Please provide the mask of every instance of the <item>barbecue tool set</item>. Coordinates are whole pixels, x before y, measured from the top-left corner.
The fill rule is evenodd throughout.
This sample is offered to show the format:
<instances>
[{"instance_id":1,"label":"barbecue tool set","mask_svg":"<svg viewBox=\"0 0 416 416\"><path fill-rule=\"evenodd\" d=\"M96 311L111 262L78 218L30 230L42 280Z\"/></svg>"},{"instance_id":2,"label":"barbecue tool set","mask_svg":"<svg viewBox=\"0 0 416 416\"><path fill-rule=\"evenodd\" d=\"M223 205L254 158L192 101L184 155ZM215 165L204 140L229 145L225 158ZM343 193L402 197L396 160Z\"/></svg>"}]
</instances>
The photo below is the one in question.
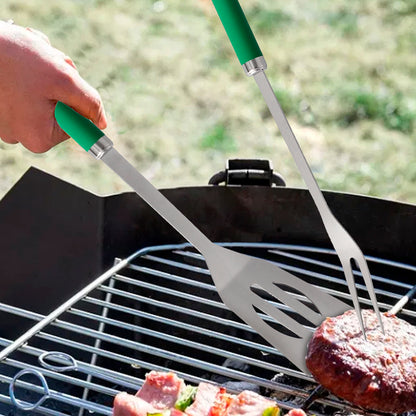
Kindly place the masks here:
<instances>
[{"instance_id":1,"label":"barbecue tool set","mask_svg":"<svg viewBox=\"0 0 416 416\"><path fill-rule=\"evenodd\" d=\"M347 304L268 261L240 253L213 243L196 227L165 197L136 170L114 147L110 139L91 122L63 103L57 102L55 116L59 126L93 156L101 160L121 178L145 201L171 225L203 255L221 299L237 315L304 372L308 373L305 363L306 348L314 328L308 328L274 306L272 301L277 300L286 305L288 310L303 316L314 326L319 326L326 317L339 315L351 307ZM242 10L237 0L212 0L246 74L254 78L310 192L329 236L340 259L348 286L364 337L365 327L361 314L351 262L355 261L359 267L382 331L382 323L371 278L365 258L357 245L333 215L327 204L274 93L265 73L266 63ZM0 354L0 360L27 341L27 337L17 340ZM270 324L270 318L282 326L283 330ZM306 297L311 307L304 303L302 297Z\"/></svg>"},{"instance_id":2,"label":"barbecue tool set","mask_svg":"<svg viewBox=\"0 0 416 416\"><path fill-rule=\"evenodd\" d=\"M65 131L94 156L102 161L128 184L157 212L183 236L197 248L204 257L219 294L226 305L252 327L303 371L308 372L305 363L306 349L311 333L308 329L261 297L251 288L255 286L264 290L300 314L307 317L313 324L318 325L328 316L338 315L349 309L348 305L291 274L283 270L271 262L238 253L214 244L203 234L172 204L129 163L114 148L111 141L92 123L64 104L58 102L55 112L56 118L61 128ZM295 336L287 335L265 323L259 316L255 308L265 313L290 330ZM308 297L318 309L318 313L278 286L290 287Z\"/></svg>"},{"instance_id":3,"label":"barbecue tool set","mask_svg":"<svg viewBox=\"0 0 416 416\"><path fill-rule=\"evenodd\" d=\"M303 371L308 373L305 361L307 345L311 335L311 329L299 323L273 306L273 298L285 304L292 310L307 318L310 323L318 327L327 316L336 316L351 308L347 304L296 277L271 262L238 253L214 244L150 183L114 148L111 140L92 123L61 102L57 102L55 116L60 127L94 157L101 160L132 188L142 198L202 254L205 259L219 294L226 305ZM267 78L265 71L267 67L266 62L237 0L212 0L245 73L254 78L307 186L321 217L327 232L340 259L362 332L365 338L365 325L362 318L351 262L355 261L361 272L382 331L383 327L370 273L362 251L334 216L328 206ZM264 313L293 333L288 334L264 321L258 312ZM312 308L299 301L293 293L300 293L312 303Z\"/></svg>"}]
</instances>

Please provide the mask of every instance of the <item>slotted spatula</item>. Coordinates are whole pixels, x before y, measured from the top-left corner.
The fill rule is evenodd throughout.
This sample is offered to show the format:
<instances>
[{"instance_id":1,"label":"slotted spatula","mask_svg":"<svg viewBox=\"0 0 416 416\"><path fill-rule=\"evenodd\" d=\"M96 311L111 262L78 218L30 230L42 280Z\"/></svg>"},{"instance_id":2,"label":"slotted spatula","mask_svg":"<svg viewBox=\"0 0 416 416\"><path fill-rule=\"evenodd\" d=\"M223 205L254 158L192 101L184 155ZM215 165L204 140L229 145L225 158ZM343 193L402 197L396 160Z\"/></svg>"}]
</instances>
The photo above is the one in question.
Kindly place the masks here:
<instances>
[{"instance_id":1,"label":"slotted spatula","mask_svg":"<svg viewBox=\"0 0 416 416\"><path fill-rule=\"evenodd\" d=\"M55 111L55 117L60 127L94 157L101 160L126 182L142 198L187 240L194 245L204 257L218 292L224 303L244 321L304 372L308 373L305 363L307 344L312 334L312 331L275 306L276 300L280 301L285 309L290 309L305 317L313 325L317 326L328 316L336 316L350 309L348 305L280 268L271 262L246 255L221 247L213 243L125 159L118 153L110 139L90 121L83 117L65 104L58 102ZM299 291L319 312L297 299ZM259 294L259 289L268 294L267 298ZM272 325L277 322L285 328L278 328Z\"/></svg>"}]
</instances>

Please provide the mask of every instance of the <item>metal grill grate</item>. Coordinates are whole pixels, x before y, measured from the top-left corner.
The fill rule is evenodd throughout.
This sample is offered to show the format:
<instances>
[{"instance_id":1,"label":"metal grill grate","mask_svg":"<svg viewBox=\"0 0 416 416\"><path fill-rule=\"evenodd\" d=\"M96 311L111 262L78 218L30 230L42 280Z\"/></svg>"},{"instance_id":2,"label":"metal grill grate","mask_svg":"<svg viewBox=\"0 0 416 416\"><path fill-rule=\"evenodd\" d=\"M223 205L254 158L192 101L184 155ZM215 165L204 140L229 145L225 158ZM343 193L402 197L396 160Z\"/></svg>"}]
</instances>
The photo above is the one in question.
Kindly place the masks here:
<instances>
[{"instance_id":1,"label":"metal grill grate","mask_svg":"<svg viewBox=\"0 0 416 416\"><path fill-rule=\"evenodd\" d=\"M113 269L105 274L50 316L49 320L38 314L0 303L0 311L35 322L43 322L42 330L27 334L28 341L16 349L3 350L4 359L0 364L0 414L28 414L24 413L7 413L13 408L8 389L12 380L22 369L33 370L31 374L19 377L15 384L15 395L24 407L42 397L46 398L31 414L54 415L81 415L86 414L111 415L112 399L120 391L136 392L142 383L146 372L153 370L173 370L191 384L207 380L226 384L230 391L253 388L274 398L283 409L297 407L305 401L316 386L312 378L301 373L223 305L213 285L203 258L187 244L143 249L124 261L117 261ZM242 252L274 261L281 267L318 286L349 303L349 295L337 257L332 250L292 245L235 243L223 245ZM381 310L388 310L410 290L415 279L416 267L367 256ZM78 365L76 369L59 372L40 364L38 358L43 352L58 351L71 355ZM330 395L316 401L311 409L316 414L331 414L340 409L354 412L358 410ZM416 325L416 306L410 302L401 313L401 317ZM365 291L357 272L357 282L363 308L371 304L365 297ZM47 361L55 366L69 364L65 357L56 357ZM39 378L42 374L48 387L47 399ZM0 337L0 347L10 347L11 341Z\"/></svg>"}]
</instances>

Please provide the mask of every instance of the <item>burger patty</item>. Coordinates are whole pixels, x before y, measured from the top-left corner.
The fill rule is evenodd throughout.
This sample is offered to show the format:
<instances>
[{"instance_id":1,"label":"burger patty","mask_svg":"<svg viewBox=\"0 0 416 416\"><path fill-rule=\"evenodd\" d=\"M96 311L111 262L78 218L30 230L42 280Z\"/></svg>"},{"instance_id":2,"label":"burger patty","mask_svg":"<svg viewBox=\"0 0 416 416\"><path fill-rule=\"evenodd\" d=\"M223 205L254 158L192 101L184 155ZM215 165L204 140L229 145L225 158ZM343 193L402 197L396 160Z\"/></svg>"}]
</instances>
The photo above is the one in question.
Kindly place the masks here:
<instances>
[{"instance_id":1,"label":"burger patty","mask_svg":"<svg viewBox=\"0 0 416 416\"><path fill-rule=\"evenodd\" d=\"M405 321L386 313L381 316L386 334L381 333L375 312L368 310L362 310L365 323L367 342L363 337L355 311L349 310L342 315L332 318L327 318L315 332L309 344L306 362L308 368L317 381L334 394L358 406L382 412L399 413L416 410L416 328Z\"/></svg>"}]
</instances>

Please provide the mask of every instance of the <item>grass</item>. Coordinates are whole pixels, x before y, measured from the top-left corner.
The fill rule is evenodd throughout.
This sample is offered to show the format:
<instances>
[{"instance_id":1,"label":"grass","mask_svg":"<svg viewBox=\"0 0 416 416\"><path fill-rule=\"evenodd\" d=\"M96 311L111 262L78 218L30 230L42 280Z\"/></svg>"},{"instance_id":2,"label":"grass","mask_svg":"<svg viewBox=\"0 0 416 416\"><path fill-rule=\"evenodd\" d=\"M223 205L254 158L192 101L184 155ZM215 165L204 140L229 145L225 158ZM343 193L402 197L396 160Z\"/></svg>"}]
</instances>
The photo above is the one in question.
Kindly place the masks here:
<instances>
[{"instance_id":1,"label":"grass","mask_svg":"<svg viewBox=\"0 0 416 416\"><path fill-rule=\"evenodd\" d=\"M209 0L196 0L192 2L155 0L1 0L0 11L3 18L13 18L17 24L34 27L46 33L54 45L73 58L81 73L102 95L110 121L107 133L126 156L158 187L205 185L212 174L222 169L227 158L267 158L286 179L289 186L304 186L290 155L253 81L244 75ZM416 203L416 134L416 48L415 1L357 0L281 1L243 0L242 4L268 63L267 73L284 110L322 188L371 195ZM67 180L101 195L123 191L128 188L102 165L86 155L69 140L44 155L34 155L18 146L0 144L0 197L12 186L31 164Z\"/></svg>"},{"instance_id":2,"label":"grass","mask_svg":"<svg viewBox=\"0 0 416 416\"><path fill-rule=\"evenodd\" d=\"M283 30L294 21L293 17L279 8L270 9L270 5L276 7L276 3L272 2L268 4L265 3L257 4L254 7L250 8L247 14L247 18L251 25L252 29L256 34L270 36L271 33L275 33Z\"/></svg>"},{"instance_id":3,"label":"grass","mask_svg":"<svg viewBox=\"0 0 416 416\"><path fill-rule=\"evenodd\" d=\"M331 27L338 31L341 36L351 37L357 35L359 27L358 22L359 18L357 14L351 12L347 9L343 9L335 11L323 15L323 21Z\"/></svg>"},{"instance_id":4,"label":"grass","mask_svg":"<svg viewBox=\"0 0 416 416\"><path fill-rule=\"evenodd\" d=\"M358 121L366 119L382 122L385 127L392 130L397 130L410 135L414 132L416 121L416 106L406 103L403 94L399 93L380 91L382 92L367 91L362 87L344 91L342 103L343 111L339 117L340 122L349 125Z\"/></svg>"},{"instance_id":5,"label":"grass","mask_svg":"<svg viewBox=\"0 0 416 416\"><path fill-rule=\"evenodd\" d=\"M201 149L209 149L216 150L222 152L227 152L236 151L238 147L233 137L228 133L227 128L223 123L217 123L212 127L208 129L201 139Z\"/></svg>"}]
</instances>

